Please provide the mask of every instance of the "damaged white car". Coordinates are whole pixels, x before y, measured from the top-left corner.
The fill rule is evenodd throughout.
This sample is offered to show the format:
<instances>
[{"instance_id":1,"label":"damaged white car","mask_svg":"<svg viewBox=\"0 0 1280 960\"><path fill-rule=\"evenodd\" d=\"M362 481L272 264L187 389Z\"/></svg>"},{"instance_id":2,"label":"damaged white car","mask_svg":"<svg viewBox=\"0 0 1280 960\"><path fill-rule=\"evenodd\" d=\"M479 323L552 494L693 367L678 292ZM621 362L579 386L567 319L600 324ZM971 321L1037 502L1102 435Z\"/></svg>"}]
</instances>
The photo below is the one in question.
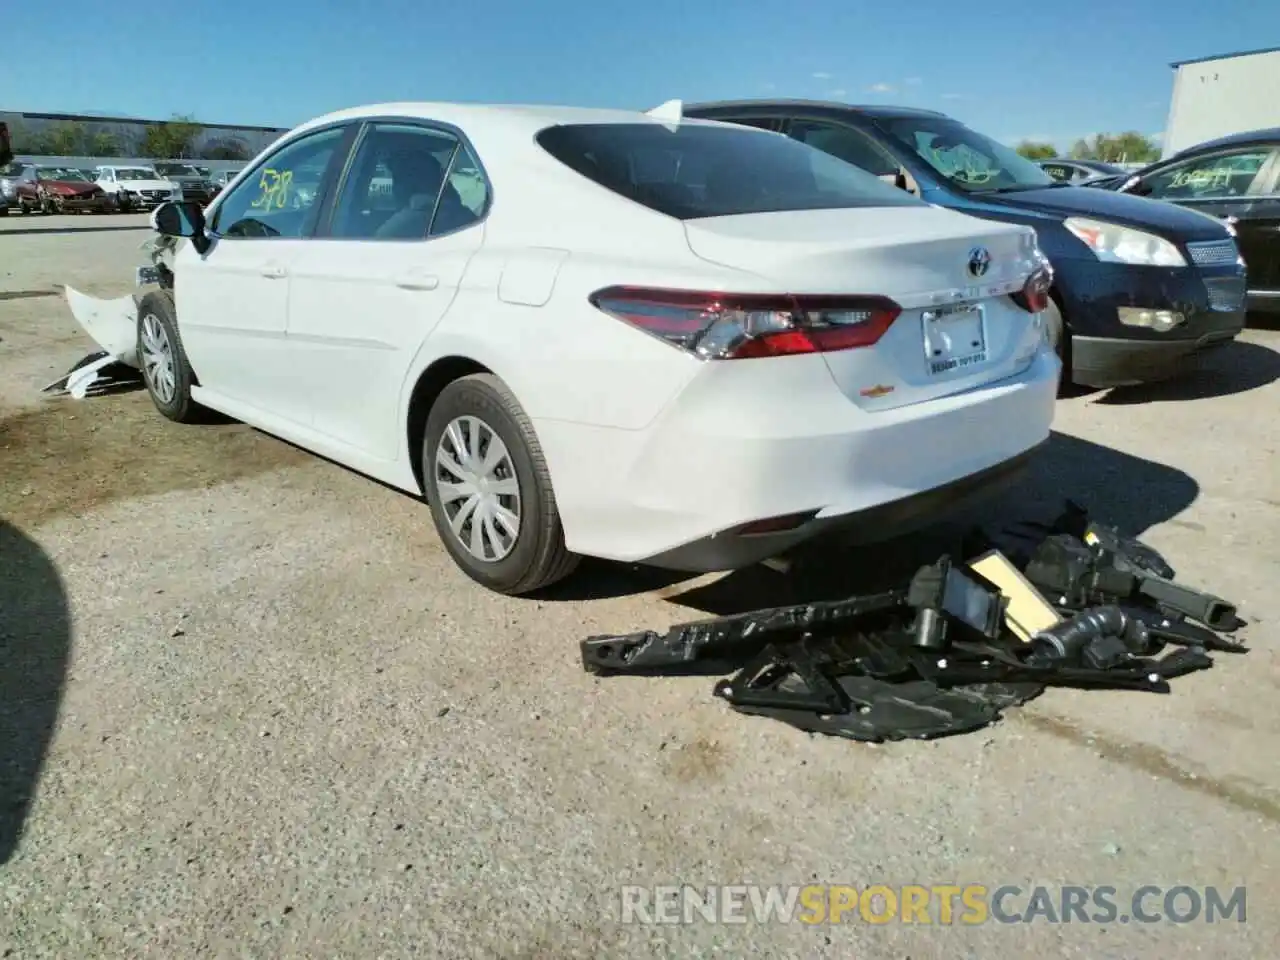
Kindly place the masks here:
<instances>
[{"instance_id":1,"label":"damaged white car","mask_svg":"<svg viewBox=\"0 0 1280 960\"><path fill-rule=\"evenodd\" d=\"M853 529L875 540L948 511L966 494L1007 484L1049 435L1060 369L1040 324L1051 274L1030 228L974 219L931 206L833 157L778 134L682 117L677 103L646 114L610 110L414 103L357 108L315 119L279 139L209 206L170 202L154 211L154 265L139 278L157 285L141 298L102 302L68 291L72 311L112 359L138 365L158 411L186 423L210 407L427 500L444 545L467 575L495 590L521 595L563 578L583 555L697 571L727 570L775 557L816 538Z\"/></svg>"}]
</instances>

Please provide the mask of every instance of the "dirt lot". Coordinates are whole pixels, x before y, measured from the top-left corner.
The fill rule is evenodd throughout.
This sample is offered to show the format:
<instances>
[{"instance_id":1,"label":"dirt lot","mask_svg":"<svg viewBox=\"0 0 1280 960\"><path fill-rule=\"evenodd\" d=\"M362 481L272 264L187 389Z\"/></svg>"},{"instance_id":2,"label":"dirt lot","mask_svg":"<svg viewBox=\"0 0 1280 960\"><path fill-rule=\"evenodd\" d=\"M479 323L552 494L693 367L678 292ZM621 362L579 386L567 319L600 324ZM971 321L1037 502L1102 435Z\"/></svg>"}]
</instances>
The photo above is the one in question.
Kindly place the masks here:
<instances>
[{"instance_id":1,"label":"dirt lot","mask_svg":"<svg viewBox=\"0 0 1280 960\"><path fill-rule=\"evenodd\" d=\"M812 737L733 714L712 698L708 679L594 681L578 665L578 639L787 599L815 588L762 569L694 585L593 563L568 588L540 601L495 598L456 574L417 502L243 426L181 427L160 419L142 392L77 402L46 400L37 391L90 349L51 285L65 281L98 296L128 293L142 217L9 218L0 228L0 864L0 955L18 958L88 956L791 956L796 957L1271 956L1280 937L1280 764L1276 763L1280 556L1279 333L1255 329L1183 383L1062 401L1057 432L1032 481L1003 505L1012 513L1045 512L1068 494L1165 550L1184 577L1239 601L1253 652L1176 683L1173 695L1052 692L977 735L880 747ZM697 884L768 883L1114 885L1123 905L1138 886L1248 887L1247 923L935 925L619 925L620 884ZM890 549L832 560L825 576L856 588L859 567L882 564Z\"/></svg>"}]
</instances>

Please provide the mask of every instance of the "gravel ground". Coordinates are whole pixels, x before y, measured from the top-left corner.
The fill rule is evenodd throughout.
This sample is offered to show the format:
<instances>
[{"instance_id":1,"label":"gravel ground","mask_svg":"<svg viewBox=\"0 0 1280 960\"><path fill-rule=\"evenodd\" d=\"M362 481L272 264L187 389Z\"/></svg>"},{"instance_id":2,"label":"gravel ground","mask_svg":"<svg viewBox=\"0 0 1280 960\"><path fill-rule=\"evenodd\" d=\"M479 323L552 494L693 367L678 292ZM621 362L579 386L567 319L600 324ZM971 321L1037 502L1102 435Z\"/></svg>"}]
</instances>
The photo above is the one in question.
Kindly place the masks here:
<instances>
[{"instance_id":1,"label":"gravel ground","mask_svg":"<svg viewBox=\"0 0 1280 960\"><path fill-rule=\"evenodd\" d=\"M870 746L816 737L734 714L712 698L709 679L592 679L579 668L576 643L584 634L642 628L806 595L808 582L762 569L682 584L652 573L593 562L566 588L538 601L497 598L456 573L418 502L239 424L184 428L160 419L141 392L81 401L44 399L38 391L91 349L52 285L65 282L101 297L128 293L144 217L0 219L0 869L0 956L401 956L547 958L621 956L934 957L1275 956L1280 868L1276 624L1280 619L1280 481L1277 469L1280 333L1254 329L1180 383L1061 401L1055 437L1028 483L1002 504L1014 513L1045 512L1069 494L1166 551L1183 577L1240 602L1254 650L1176 683L1172 696L1052 691L986 731L941 742ZM1140 885L1248 886L1247 923L932 925L620 925L621 884L865 884L1114 885L1121 903ZM859 571L909 549L910 544L828 559L854 589Z\"/></svg>"}]
</instances>

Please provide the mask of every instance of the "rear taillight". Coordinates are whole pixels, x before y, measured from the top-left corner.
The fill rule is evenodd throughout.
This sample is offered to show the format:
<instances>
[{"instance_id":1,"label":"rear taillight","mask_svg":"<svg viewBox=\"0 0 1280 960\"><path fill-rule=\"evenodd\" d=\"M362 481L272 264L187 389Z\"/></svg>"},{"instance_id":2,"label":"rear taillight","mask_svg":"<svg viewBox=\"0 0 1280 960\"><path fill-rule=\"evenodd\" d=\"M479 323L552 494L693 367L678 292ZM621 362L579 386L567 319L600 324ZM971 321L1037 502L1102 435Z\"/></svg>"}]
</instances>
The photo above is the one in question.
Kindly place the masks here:
<instances>
[{"instance_id":1,"label":"rear taillight","mask_svg":"<svg viewBox=\"0 0 1280 960\"><path fill-rule=\"evenodd\" d=\"M589 300L599 309L704 359L736 359L818 353L870 346L878 341L902 311L891 299L879 296L797 295L764 295L622 287L611 287L594 293Z\"/></svg>"},{"instance_id":2,"label":"rear taillight","mask_svg":"<svg viewBox=\"0 0 1280 960\"><path fill-rule=\"evenodd\" d=\"M1050 296L1049 291L1051 287L1053 278L1052 268L1044 263L1031 274L1022 290L1012 295L1012 299L1024 309L1032 313L1038 313L1046 309L1049 303Z\"/></svg>"}]
</instances>

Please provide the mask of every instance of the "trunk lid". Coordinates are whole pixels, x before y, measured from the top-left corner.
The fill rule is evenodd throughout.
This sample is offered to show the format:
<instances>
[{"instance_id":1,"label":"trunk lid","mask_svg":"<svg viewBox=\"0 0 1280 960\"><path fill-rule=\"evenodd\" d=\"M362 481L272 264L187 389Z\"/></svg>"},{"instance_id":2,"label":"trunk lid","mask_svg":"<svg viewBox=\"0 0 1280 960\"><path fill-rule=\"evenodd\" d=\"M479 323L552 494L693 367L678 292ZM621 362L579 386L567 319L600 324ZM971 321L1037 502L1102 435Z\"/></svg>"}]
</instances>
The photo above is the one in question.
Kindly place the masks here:
<instances>
[{"instance_id":1,"label":"trunk lid","mask_svg":"<svg viewBox=\"0 0 1280 960\"><path fill-rule=\"evenodd\" d=\"M977 219L933 206L796 211L686 220L688 243L697 257L758 276L778 291L796 294L886 295L903 307L900 315L875 346L823 353L825 364L844 395L865 410L887 409L930 400L1014 375L1028 365L1040 336L1033 317L1009 298L1034 268L1035 242L1031 228Z\"/></svg>"}]
</instances>

